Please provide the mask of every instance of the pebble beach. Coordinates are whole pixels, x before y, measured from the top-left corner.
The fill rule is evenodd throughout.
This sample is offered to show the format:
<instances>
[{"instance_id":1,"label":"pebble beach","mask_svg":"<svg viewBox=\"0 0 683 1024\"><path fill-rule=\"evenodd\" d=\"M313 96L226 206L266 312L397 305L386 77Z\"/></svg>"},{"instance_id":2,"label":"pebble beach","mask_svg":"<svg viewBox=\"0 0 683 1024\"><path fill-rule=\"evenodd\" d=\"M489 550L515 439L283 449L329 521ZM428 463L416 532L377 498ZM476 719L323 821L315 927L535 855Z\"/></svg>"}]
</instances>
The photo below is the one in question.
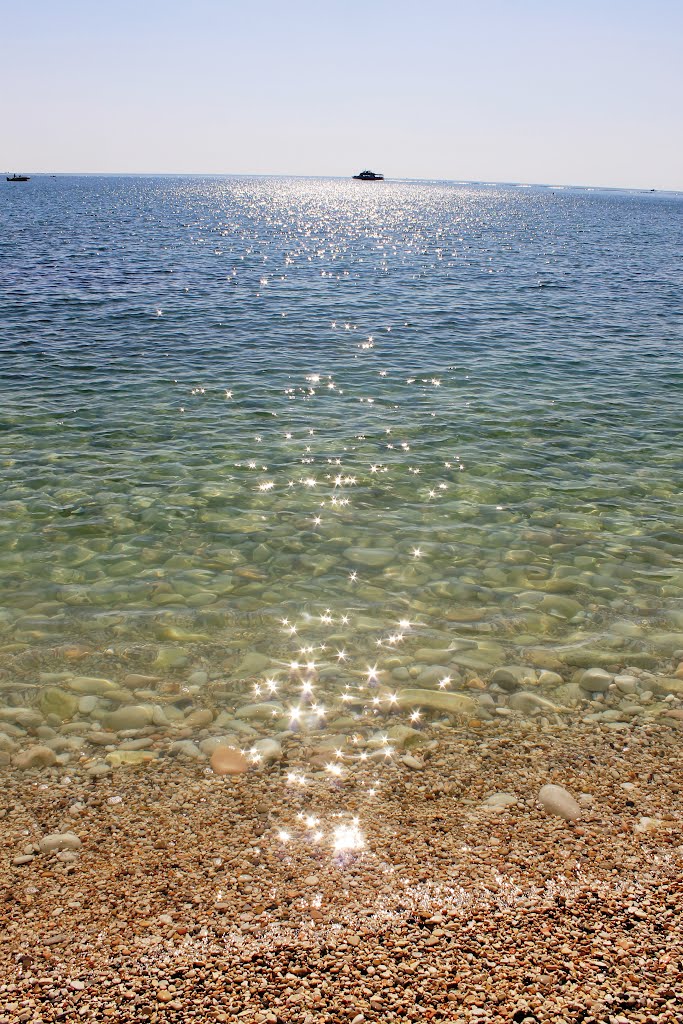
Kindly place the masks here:
<instances>
[{"instance_id":1,"label":"pebble beach","mask_svg":"<svg viewBox=\"0 0 683 1024\"><path fill-rule=\"evenodd\" d=\"M681 894L683 855L683 797L680 719L669 719L664 727L644 725L618 734L583 725L496 721L487 726L425 727L418 744L379 771L365 764L343 779L318 774L293 792L292 777L310 768L311 744L294 736L283 742L282 760L221 774L182 754L94 777L80 765L29 770L4 778L0 810L3 842L0 1013L2 1024L88 1019L172 1021L469 1021L680 1022L683 996Z\"/></svg>"},{"instance_id":2,"label":"pebble beach","mask_svg":"<svg viewBox=\"0 0 683 1024\"><path fill-rule=\"evenodd\" d=\"M654 1024L683 1021L681 870L683 863L683 548L678 251L671 227L681 208L677 194L464 183L277 178L36 175L27 191L11 187L0 208L0 293L0 473L0 1024L112 1021L337 1024L439 1020L461 1024Z\"/></svg>"}]
</instances>

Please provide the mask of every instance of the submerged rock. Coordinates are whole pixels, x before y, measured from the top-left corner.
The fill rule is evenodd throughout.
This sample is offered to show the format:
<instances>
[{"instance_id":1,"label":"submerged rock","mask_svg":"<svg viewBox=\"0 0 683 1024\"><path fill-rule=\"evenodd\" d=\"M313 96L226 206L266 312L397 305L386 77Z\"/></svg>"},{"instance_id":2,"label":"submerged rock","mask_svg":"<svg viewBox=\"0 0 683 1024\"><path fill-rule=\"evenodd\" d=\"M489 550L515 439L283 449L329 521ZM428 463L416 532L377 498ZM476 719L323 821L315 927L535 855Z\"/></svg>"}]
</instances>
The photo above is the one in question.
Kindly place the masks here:
<instances>
[{"instance_id":1,"label":"submerged rock","mask_svg":"<svg viewBox=\"0 0 683 1024\"><path fill-rule=\"evenodd\" d=\"M36 767L43 767L55 765L57 761L56 753L48 747L39 745L34 745L15 754L12 762L13 766L19 769L24 770Z\"/></svg>"},{"instance_id":2,"label":"submerged rock","mask_svg":"<svg viewBox=\"0 0 683 1024\"><path fill-rule=\"evenodd\" d=\"M78 709L79 703L78 698L57 687L48 687L43 690L39 699L39 705L40 709L45 716L52 714L55 715L63 721L71 719Z\"/></svg>"},{"instance_id":3,"label":"submerged rock","mask_svg":"<svg viewBox=\"0 0 683 1024\"><path fill-rule=\"evenodd\" d=\"M465 695L443 691L436 691L414 688L399 690L396 696L396 702L399 707L425 707L443 711L450 714L459 715L473 715L477 707L476 701Z\"/></svg>"},{"instance_id":4,"label":"submerged rock","mask_svg":"<svg viewBox=\"0 0 683 1024\"><path fill-rule=\"evenodd\" d=\"M102 724L108 729L115 731L144 728L152 723L153 717L153 709L143 705L126 705L113 712L101 715Z\"/></svg>"},{"instance_id":5,"label":"submerged rock","mask_svg":"<svg viewBox=\"0 0 683 1024\"><path fill-rule=\"evenodd\" d=\"M235 775L245 773L248 767L248 763L242 752L235 748L226 746L219 746L214 751L210 759L211 768L216 775Z\"/></svg>"},{"instance_id":6,"label":"submerged rock","mask_svg":"<svg viewBox=\"0 0 683 1024\"><path fill-rule=\"evenodd\" d=\"M567 790L560 786L553 784L547 784L540 789L538 796L538 801L547 813L564 818L566 820L573 820L579 817L581 813L580 806Z\"/></svg>"}]
</instances>

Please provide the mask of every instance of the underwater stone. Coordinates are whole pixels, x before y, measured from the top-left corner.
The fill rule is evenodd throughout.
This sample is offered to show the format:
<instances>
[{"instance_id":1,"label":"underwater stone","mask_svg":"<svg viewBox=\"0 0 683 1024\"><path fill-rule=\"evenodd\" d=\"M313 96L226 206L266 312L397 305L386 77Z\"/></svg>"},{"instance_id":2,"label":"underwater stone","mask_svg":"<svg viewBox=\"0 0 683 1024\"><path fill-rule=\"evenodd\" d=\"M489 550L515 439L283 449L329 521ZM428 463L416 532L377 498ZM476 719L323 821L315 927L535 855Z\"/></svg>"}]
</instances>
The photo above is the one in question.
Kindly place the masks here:
<instances>
[{"instance_id":1,"label":"underwater stone","mask_svg":"<svg viewBox=\"0 0 683 1024\"><path fill-rule=\"evenodd\" d=\"M606 691L612 682L614 677L602 669L598 668L591 668L582 673L578 681L582 689L592 692L602 692Z\"/></svg>"},{"instance_id":2,"label":"underwater stone","mask_svg":"<svg viewBox=\"0 0 683 1024\"><path fill-rule=\"evenodd\" d=\"M509 700L509 707L513 710L526 714L538 712L544 712L548 713L561 711L561 708L544 698L535 693L527 691L518 691L511 696Z\"/></svg>"},{"instance_id":3,"label":"underwater stone","mask_svg":"<svg viewBox=\"0 0 683 1024\"><path fill-rule=\"evenodd\" d=\"M63 721L71 719L78 709L79 702L78 698L57 687L48 687L42 691L39 701L39 706L44 715L54 714Z\"/></svg>"},{"instance_id":4,"label":"underwater stone","mask_svg":"<svg viewBox=\"0 0 683 1024\"><path fill-rule=\"evenodd\" d=\"M425 707L443 711L450 714L459 715L473 715L477 707L476 701L465 695L443 691L436 691L414 688L399 690L396 696L396 702L399 707Z\"/></svg>"},{"instance_id":5,"label":"underwater stone","mask_svg":"<svg viewBox=\"0 0 683 1024\"><path fill-rule=\"evenodd\" d=\"M128 705L101 716L102 724L108 729L115 731L144 728L152 723L153 717L153 709L147 706L139 705Z\"/></svg>"},{"instance_id":6,"label":"underwater stone","mask_svg":"<svg viewBox=\"0 0 683 1024\"><path fill-rule=\"evenodd\" d=\"M282 705L275 702L265 702L245 705L235 710L235 718L242 719L260 721L264 721L273 719L284 714L284 709Z\"/></svg>"},{"instance_id":7,"label":"underwater stone","mask_svg":"<svg viewBox=\"0 0 683 1024\"><path fill-rule=\"evenodd\" d=\"M19 769L24 770L36 767L44 767L56 764L57 759L55 752L48 747L39 745L34 745L15 754L12 762L13 766Z\"/></svg>"},{"instance_id":8,"label":"underwater stone","mask_svg":"<svg viewBox=\"0 0 683 1024\"><path fill-rule=\"evenodd\" d=\"M189 713L183 722L186 726L198 729L204 728L212 723L213 719L213 712L208 709L199 708Z\"/></svg>"},{"instance_id":9,"label":"underwater stone","mask_svg":"<svg viewBox=\"0 0 683 1024\"><path fill-rule=\"evenodd\" d=\"M580 806L567 790L560 786L552 784L547 784L540 789L537 799L545 811L549 814L561 817L567 820L573 820L579 817L581 812Z\"/></svg>"},{"instance_id":10,"label":"underwater stone","mask_svg":"<svg viewBox=\"0 0 683 1024\"><path fill-rule=\"evenodd\" d=\"M113 691L117 691L119 688L116 683L104 678L80 676L74 676L67 683L69 688L79 693L93 695L106 696Z\"/></svg>"},{"instance_id":11,"label":"underwater stone","mask_svg":"<svg viewBox=\"0 0 683 1024\"><path fill-rule=\"evenodd\" d=\"M381 568L389 565L396 557L396 551L386 548L367 548L349 547L344 552L345 557L353 564L365 566L372 568Z\"/></svg>"},{"instance_id":12,"label":"underwater stone","mask_svg":"<svg viewBox=\"0 0 683 1024\"><path fill-rule=\"evenodd\" d=\"M133 751L119 750L107 754L105 759L107 763L114 767L120 767L126 765L137 765L152 761L159 757L159 752L155 750L135 750Z\"/></svg>"},{"instance_id":13,"label":"underwater stone","mask_svg":"<svg viewBox=\"0 0 683 1024\"><path fill-rule=\"evenodd\" d=\"M279 761L282 757L283 752L280 744L277 740L270 738L264 738L256 741L253 745L254 750L265 762Z\"/></svg>"},{"instance_id":14,"label":"underwater stone","mask_svg":"<svg viewBox=\"0 0 683 1024\"><path fill-rule=\"evenodd\" d=\"M153 664L155 668L161 670L166 669L183 667L189 659L189 654L184 648L178 647L161 647Z\"/></svg>"},{"instance_id":15,"label":"underwater stone","mask_svg":"<svg viewBox=\"0 0 683 1024\"><path fill-rule=\"evenodd\" d=\"M236 748L225 746L219 746L214 750L210 760L211 767L216 775L234 775L246 772L248 766L248 762L242 753Z\"/></svg>"},{"instance_id":16,"label":"underwater stone","mask_svg":"<svg viewBox=\"0 0 683 1024\"><path fill-rule=\"evenodd\" d=\"M236 670L236 674L242 677L247 676L256 675L266 670L271 665L271 659L267 656L259 652L254 651L246 654Z\"/></svg>"}]
</instances>

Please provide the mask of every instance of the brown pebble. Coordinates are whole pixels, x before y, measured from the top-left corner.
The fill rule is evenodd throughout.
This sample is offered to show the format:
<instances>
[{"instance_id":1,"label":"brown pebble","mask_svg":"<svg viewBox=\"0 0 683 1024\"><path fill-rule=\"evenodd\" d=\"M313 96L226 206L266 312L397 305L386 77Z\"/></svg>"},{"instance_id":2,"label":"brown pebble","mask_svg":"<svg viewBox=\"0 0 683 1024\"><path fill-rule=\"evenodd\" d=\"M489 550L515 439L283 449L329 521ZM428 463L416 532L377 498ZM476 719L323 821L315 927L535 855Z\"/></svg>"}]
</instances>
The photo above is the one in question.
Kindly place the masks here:
<instances>
[{"instance_id":1,"label":"brown pebble","mask_svg":"<svg viewBox=\"0 0 683 1024\"><path fill-rule=\"evenodd\" d=\"M248 767L248 762L242 753L235 748L223 745L221 745L214 750L211 756L210 763L213 772L218 775L231 775L240 774L246 771Z\"/></svg>"}]
</instances>

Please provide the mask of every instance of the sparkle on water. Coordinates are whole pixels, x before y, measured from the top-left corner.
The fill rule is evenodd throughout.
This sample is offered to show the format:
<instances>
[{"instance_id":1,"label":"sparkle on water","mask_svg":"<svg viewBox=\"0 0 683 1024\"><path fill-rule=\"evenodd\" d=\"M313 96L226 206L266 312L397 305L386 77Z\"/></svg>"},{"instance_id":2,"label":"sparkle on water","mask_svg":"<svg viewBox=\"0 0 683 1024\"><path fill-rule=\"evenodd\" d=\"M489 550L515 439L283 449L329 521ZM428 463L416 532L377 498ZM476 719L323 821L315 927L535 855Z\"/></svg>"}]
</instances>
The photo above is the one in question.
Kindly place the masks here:
<instances>
[{"instance_id":1,"label":"sparkle on water","mask_svg":"<svg viewBox=\"0 0 683 1024\"><path fill-rule=\"evenodd\" d=\"M161 677L181 699L213 704L273 700L272 729L367 736L401 721L420 729L431 712L399 709L396 691L410 679L414 653L426 646L454 655L428 686L452 693L498 664L528 664L530 652L562 656L587 648L611 651L621 660L670 657L683 633L683 492L680 323L681 297L670 223L681 211L681 197L474 185L387 183L378 192L341 181L281 179L37 178L31 193L2 193L0 244L1 385L0 705L36 701L35 682L74 672L117 679L128 670ZM289 771L284 787L304 788L315 777L340 786L349 771L360 771L370 799L394 750L388 741L376 751L340 746L319 771ZM337 851L363 847L356 824L319 829ZM255 650L271 659L264 672L239 669ZM114 707L104 696L95 714Z\"/></svg>"}]
</instances>

